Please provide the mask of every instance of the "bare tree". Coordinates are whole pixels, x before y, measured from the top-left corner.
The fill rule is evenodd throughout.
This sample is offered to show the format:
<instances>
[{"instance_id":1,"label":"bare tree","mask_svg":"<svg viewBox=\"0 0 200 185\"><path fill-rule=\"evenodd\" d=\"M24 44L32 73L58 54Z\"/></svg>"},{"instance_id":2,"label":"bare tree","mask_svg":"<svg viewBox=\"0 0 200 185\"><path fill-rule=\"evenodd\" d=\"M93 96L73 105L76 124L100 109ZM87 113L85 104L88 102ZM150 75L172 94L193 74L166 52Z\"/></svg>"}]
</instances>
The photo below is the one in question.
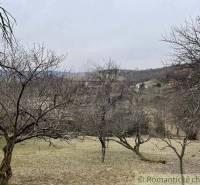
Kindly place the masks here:
<instances>
[{"instance_id":1,"label":"bare tree","mask_svg":"<svg viewBox=\"0 0 200 185\"><path fill-rule=\"evenodd\" d=\"M0 8L0 28L2 32L2 36L5 41L11 46L13 45L13 41L15 40L13 29L13 27L16 22L15 18L4 8L1 5Z\"/></svg>"},{"instance_id":2,"label":"bare tree","mask_svg":"<svg viewBox=\"0 0 200 185\"><path fill-rule=\"evenodd\" d=\"M187 137L188 136L183 137L183 139L181 140L177 140L173 138L168 136L169 137L162 138L162 142L163 141L167 144L166 147L161 148L163 149L167 147L168 147L175 153L179 160L179 167L181 176L182 184L183 185L185 184L184 171L183 161L187 145L190 143ZM176 146L177 142L179 145L179 147Z\"/></svg>"},{"instance_id":3,"label":"bare tree","mask_svg":"<svg viewBox=\"0 0 200 185\"><path fill-rule=\"evenodd\" d=\"M172 101L172 111L174 118L174 124L178 128L184 133L181 138L177 141L180 145L180 151L176 148L171 140L175 140L173 134L166 138L161 138L175 153L178 157L180 166L180 171L182 178L182 184L184 184L184 175L183 160L186 148L190 141L197 138L199 127L200 129L199 115L200 117L200 100L199 93L200 85L199 87L200 67L200 17L197 18L189 22L185 22L185 25L177 27L172 28L171 34L163 39L165 42L169 43L172 47L174 64L176 64L183 71L188 70L189 76L183 80L177 82L175 91Z\"/></svg>"},{"instance_id":4,"label":"bare tree","mask_svg":"<svg viewBox=\"0 0 200 185\"><path fill-rule=\"evenodd\" d=\"M58 138L69 139L69 134L67 128L67 122L66 117L68 105L75 101L78 92L80 92L70 81L54 75L54 71L57 65L62 61L62 57L58 57L52 52L47 50L43 47L34 47L33 49L26 51L27 50L17 48L9 52L2 54L0 61L1 74L0 79L0 130L5 140L5 145L3 148L4 156L0 166L0 185L7 184L12 175L11 164L13 150L16 144L32 138L41 138L45 137L50 138Z\"/></svg>"},{"instance_id":5,"label":"bare tree","mask_svg":"<svg viewBox=\"0 0 200 185\"><path fill-rule=\"evenodd\" d=\"M107 137L111 134L108 128L109 123L108 118L110 114L110 112L115 106L118 101L122 98L123 90L122 86L120 86L119 77L119 70L115 64L111 61L110 61L102 67L101 66L97 67L95 71L91 74L91 78L89 81L90 85L89 102L87 103L83 117L85 117L84 126L83 131L84 129L84 133L91 135L97 136L100 142L102 151L101 154L102 154L101 161L104 162L105 158Z\"/></svg>"},{"instance_id":6,"label":"bare tree","mask_svg":"<svg viewBox=\"0 0 200 185\"><path fill-rule=\"evenodd\" d=\"M128 97L126 102L124 106L120 105L118 106L121 108L116 109L116 112L114 112L113 131L113 135L118 139L112 138L109 139L113 141L114 141L128 149L134 152L141 160L151 162L161 163L165 163L165 161L163 160L156 160L150 159L144 156L140 151L140 147L141 145L146 143L147 142L151 139L150 121L150 117L146 111L144 109L143 101L143 97L141 92L134 92L133 90L129 89Z\"/></svg>"},{"instance_id":7,"label":"bare tree","mask_svg":"<svg viewBox=\"0 0 200 185\"><path fill-rule=\"evenodd\" d=\"M144 111L140 110L135 110L134 113L127 113L120 111L115 112L113 116L114 118L112 124L112 132L113 138L109 138L110 141L114 141L137 154L142 160L148 161L148 159L143 156L140 152L140 146L145 143L149 141L151 137L149 136L148 135L148 126L149 120L147 115ZM147 137L146 139L144 135L148 136Z\"/></svg>"},{"instance_id":8,"label":"bare tree","mask_svg":"<svg viewBox=\"0 0 200 185\"><path fill-rule=\"evenodd\" d=\"M168 96L168 100L167 104L168 109L163 109L163 111L161 106L159 110L163 112L161 115L158 110L158 112L156 115L157 119L154 120L156 125L158 121L158 124L165 125L164 129L157 130L156 129L157 136L167 145L161 149L163 149L168 147L175 153L179 161L179 167L183 185L185 183L184 178L184 162L183 162L186 151L187 146L196 138L199 132L200 124L200 104L199 87L195 87L183 86L182 82L179 83L177 83L177 87L173 89L173 90ZM179 133L175 132L174 128L179 129ZM169 122L165 123L165 120L172 120ZM184 86L185 84L188 82L184 82Z\"/></svg>"},{"instance_id":9,"label":"bare tree","mask_svg":"<svg viewBox=\"0 0 200 185\"><path fill-rule=\"evenodd\" d=\"M200 48L200 18L199 16L189 22L190 21L186 21L184 25L175 27L173 27L170 34L166 36L164 36L163 41L170 44L171 47L173 52L172 55L174 63L175 64L180 66L183 63L182 68L186 69L186 67L191 68L194 74L198 73L199 75L200 67L200 54L199 56Z\"/></svg>"},{"instance_id":10,"label":"bare tree","mask_svg":"<svg viewBox=\"0 0 200 185\"><path fill-rule=\"evenodd\" d=\"M162 147L164 148L169 147L176 155L179 161L179 167L182 180L182 184L185 184L184 173L184 158L186 151L187 146L194 140L198 138L197 137L199 132L200 124L200 104L199 87L197 86L195 87L185 86L189 81L177 83L177 86L172 93L168 95L168 109L163 110L164 114L160 117L159 121L164 123L161 125L166 125L165 120L171 117L171 121L165 128L165 134L162 132L160 132L159 136L162 141L166 143L166 147ZM179 129L175 132L173 128Z\"/></svg>"},{"instance_id":11,"label":"bare tree","mask_svg":"<svg viewBox=\"0 0 200 185\"><path fill-rule=\"evenodd\" d=\"M98 67L96 72L95 74L95 78L99 81L99 85L97 89L96 94L94 101L94 105L96 110L96 115L98 124L99 140L101 144L102 150L102 161L103 163L105 159L106 145L106 139L109 135L108 129L107 124L108 126L107 117L111 109L116 105L117 101L121 99L122 98L123 88L121 90L118 85L119 70L116 66L112 61L108 62L105 67Z\"/></svg>"}]
</instances>

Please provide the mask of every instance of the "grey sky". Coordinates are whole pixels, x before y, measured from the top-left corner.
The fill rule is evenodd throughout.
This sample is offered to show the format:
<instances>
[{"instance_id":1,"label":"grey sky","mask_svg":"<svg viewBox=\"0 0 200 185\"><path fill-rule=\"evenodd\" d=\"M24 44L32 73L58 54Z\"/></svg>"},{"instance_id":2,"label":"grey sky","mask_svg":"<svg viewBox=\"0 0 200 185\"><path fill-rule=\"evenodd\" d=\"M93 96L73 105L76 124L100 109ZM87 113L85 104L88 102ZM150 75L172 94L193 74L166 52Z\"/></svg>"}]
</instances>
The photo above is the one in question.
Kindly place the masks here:
<instances>
[{"instance_id":1,"label":"grey sky","mask_svg":"<svg viewBox=\"0 0 200 185\"><path fill-rule=\"evenodd\" d=\"M200 0L1 0L1 3L13 14L17 21L16 34L18 39L20 39L26 46L30 46L34 43L43 43L49 48L61 53L68 53L65 65L77 70L85 70L92 63L101 63L111 58L119 64L123 68L137 68L141 69L148 68L153 68L162 66L162 61L167 53L167 46L160 41L162 34L169 31L171 26L183 23L185 19L188 19L200 14Z\"/></svg>"}]
</instances>

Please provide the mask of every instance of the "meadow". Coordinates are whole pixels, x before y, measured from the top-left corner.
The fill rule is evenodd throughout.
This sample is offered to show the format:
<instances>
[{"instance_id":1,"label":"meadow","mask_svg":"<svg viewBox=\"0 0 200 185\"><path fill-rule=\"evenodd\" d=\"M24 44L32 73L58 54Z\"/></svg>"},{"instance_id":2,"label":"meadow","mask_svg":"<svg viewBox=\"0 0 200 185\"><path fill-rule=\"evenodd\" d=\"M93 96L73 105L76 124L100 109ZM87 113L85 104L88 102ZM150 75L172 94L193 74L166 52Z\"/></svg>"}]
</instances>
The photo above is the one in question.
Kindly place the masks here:
<instances>
[{"instance_id":1,"label":"meadow","mask_svg":"<svg viewBox=\"0 0 200 185\"><path fill-rule=\"evenodd\" d=\"M163 149L164 144L160 140L154 139L142 146L141 150L143 154L151 158L157 158L164 159L168 162L165 164L158 164L141 161L134 153L126 149L115 143L109 142L105 163L101 163L100 146L98 140L95 138L89 137L84 140L79 139L75 139L69 142L69 143L57 140L53 140L54 146L49 146L49 143L45 142L42 140L31 140L17 145L14 151L12 163L13 171L13 177L11 178L10 185L135 185L135 174L155 173L154 174L178 173L178 161L174 153L168 148ZM185 166L185 172L189 174L192 173L200 173L200 146L198 142L195 142L188 146L184 162ZM1 139L1 145L3 145L3 141Z\"/></svg>"}]
</instances>

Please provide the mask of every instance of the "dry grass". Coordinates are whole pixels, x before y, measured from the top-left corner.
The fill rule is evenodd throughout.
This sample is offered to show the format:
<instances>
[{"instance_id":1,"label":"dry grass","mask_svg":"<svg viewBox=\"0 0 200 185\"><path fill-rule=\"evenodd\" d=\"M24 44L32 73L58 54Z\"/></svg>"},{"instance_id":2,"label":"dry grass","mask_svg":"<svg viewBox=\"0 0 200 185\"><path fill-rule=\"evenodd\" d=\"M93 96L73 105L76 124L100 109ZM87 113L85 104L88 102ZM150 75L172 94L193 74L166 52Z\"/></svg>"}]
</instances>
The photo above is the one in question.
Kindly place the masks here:
<instances>
[{"instance_id":1,"label":"dry grass","mask_svg":"<svg viewBox=\"0 0 200 185\"><path fill-rule=\"evenodd\" d=\"M134 184L134 179L135 173L178 173L178 162L176 157L171 150L167 149L161 151L154 145L163 146L163 144L157 140L153 140L145 145L142 149L143 153L153 158L161 158L167 160L167 164L151 164L140 160L131 152L114 143L109 143L109 147L107 152L105 164L100 163L100 150L99 143L90 139L84 140L86 141L75 140L68 144L64 142L54 141L56 148L48 146L48 143L41 141L32 140L17 146L14 152L12 165L13 167L13 176L10 184L13 185L130 185ZM185 165L186 173L200 173L200 147L199 143L193 143L188 148L185 160Z\"/></svg>"}]
</instances>

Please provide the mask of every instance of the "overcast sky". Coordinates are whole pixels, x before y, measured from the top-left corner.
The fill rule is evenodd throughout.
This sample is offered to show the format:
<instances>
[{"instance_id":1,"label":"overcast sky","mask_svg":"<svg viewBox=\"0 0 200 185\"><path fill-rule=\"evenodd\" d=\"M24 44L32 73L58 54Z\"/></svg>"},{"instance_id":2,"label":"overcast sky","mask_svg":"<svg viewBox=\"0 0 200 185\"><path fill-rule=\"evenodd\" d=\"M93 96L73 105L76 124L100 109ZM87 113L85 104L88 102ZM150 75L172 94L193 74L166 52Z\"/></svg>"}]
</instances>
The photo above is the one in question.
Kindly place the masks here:
<instances>
[{"instance_id":1,"label":"overcast sky","mask_svg":"<svg viewBox=\"0 0 200 185\"><path fill-rule=\"evenodd\" d=\"M171 26L183 24L184 20L192 18L199 14L200 16L200 0L0 0L1 4L9 10L17 20L17 25L15 29L17 38L22 41L25 45L30 47L34 43L44 43L49 49L53 49L58 53L69 53L64 65L69 67L76 71L85 70L93 63L101 63L107 61L110 57L123 68L130 69L140 68L139 69L160 67L164 59L168 52L167 46L161 41L161 35L169 31Z\"/></svg>"}]
</instances>

